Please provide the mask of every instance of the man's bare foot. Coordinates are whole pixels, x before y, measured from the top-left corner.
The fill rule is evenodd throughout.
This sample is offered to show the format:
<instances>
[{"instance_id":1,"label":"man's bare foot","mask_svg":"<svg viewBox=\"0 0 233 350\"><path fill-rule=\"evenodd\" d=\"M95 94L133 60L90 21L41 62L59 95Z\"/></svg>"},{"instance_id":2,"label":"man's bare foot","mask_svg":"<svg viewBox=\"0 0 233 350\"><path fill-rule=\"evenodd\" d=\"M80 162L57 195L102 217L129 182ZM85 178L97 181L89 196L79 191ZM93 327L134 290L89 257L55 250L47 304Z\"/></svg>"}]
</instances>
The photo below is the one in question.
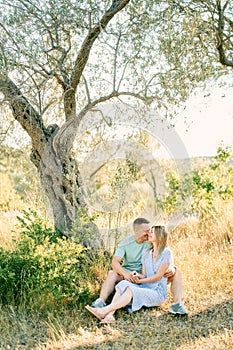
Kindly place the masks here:
<instances>
[{"instance_id":1,"label":"man's bare foot","mask_svg":"<svg viewBox=\"0 0 233 350\"><path fill-rule=\"evenodd\" d=\"M88 305L84 307L86 308L86 309L96 317L100 320L104 319L106 315L106 313L101 312L101 309L103 308L94 308Z\"/></svg>"}]
</instances>

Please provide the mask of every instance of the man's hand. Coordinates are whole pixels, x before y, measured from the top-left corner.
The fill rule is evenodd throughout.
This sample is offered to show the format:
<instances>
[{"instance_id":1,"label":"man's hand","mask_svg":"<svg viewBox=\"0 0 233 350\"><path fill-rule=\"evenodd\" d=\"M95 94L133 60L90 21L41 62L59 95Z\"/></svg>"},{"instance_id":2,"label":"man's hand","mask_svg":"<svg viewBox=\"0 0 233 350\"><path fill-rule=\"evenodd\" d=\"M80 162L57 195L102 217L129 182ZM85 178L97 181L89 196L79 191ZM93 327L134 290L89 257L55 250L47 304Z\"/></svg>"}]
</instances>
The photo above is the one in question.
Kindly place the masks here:
<instances>
[{"instance_id":1,"label":"man's hand","mask_svg":"<svg viewBox=\"0 0 233 350\"><path fill-rule=\"evenodd\" d=\"M170 265L168 269L166 271L164 275L165 278L170 278L174 276L176 272L176 268L174 266Z\"/></svg>"},{"instance_id":2,"label":"man's hand","mask_svg":"<svg viewBox=\"0 0 233 350\"><path fill-rule=\"evenodd\" d=\"M130 282L135 283L136 283L136 282L138 279L139 274L135 271L130 272L126 271L125 270L124 276L123 274L124 279Z\"/></svg>"},{"instance_id":3,"label":"man's hand","mask_svg":"<svg viewBox=\"0 0 233 350\"><path fill-rule=\"evenodd\" d=\"M140 275L137 271L134 271L130 272L133 277L134 281L132 282L136 284L141 284L140 279Z\"/></svg>"}]
</instances>

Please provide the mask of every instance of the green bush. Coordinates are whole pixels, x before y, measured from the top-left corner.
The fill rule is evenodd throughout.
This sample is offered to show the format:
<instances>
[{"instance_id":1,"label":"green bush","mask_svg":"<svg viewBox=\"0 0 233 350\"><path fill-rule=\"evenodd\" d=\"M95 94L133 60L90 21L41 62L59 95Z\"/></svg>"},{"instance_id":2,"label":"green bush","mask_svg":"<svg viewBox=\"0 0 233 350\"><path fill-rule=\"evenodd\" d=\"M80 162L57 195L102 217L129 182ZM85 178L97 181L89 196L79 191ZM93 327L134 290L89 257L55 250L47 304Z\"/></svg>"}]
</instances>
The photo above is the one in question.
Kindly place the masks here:
<instances>
[{"instance_id":1,"label":"green bush","mask_svg":"<svg viewBox=\"0 0 233 350\"><path fill-rule=\"evenodd\" d=\"M29 305L38 306L42 307L52 303L52 305L84 301L90 293L86 277L89 274L87 270L89 265L85 263L87 249L72 240L65 237L61 237L58 232L54 231L46 226L34 211L24 212L24 218L19 218L21 229L20 239L16 243L16 248L12 251L7 251L1 248L0 251L0 296L2 303L19 305L23 303Z\"/></svg>"},{"instance_id":2,"label":"green bush","mask_svg":"<svg viewBox=\"0 0 233 350\"><path fill-rule=\"evenodd\" d=\"M231 200L233 193L233 149L229 147L219 147L217 151L217 155L213 157L210 163L203 167L198 165L191 172L186 174L179 178L177 174L170 173L168 172L166 180L168 185L168 192L165 198L160 204L164 212L169 215L177 210L178 211L182 211L182 209L189 209L205 215L215 209L216 200ZM182 208L182 203L186 206L188 203L188 207Z\"/></svg>"}]
</instances>

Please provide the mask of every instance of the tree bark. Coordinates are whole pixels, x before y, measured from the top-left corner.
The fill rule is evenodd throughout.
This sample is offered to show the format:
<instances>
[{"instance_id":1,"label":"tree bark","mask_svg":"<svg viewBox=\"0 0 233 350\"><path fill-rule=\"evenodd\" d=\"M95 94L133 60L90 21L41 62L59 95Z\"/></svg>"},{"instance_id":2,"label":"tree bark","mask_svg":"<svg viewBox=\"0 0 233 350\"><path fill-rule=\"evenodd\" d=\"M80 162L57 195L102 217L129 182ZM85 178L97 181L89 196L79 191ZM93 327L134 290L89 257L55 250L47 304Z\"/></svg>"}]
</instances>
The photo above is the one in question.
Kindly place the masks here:
<instances>
[{"instance_id":1,"label":"tree bark","mask_svg":"<svg viewBox=\"0 0 233 350\"><path fill-rule=\"evenodd\" d=\"M47 129L44 125L39 115L32 107L27 99L23 97L18 87L7 77L5 80L0 82L0 91L4 94L5 100L9 102L12 110L13 115L20 123L27 132L31 138L32 142L31 159L38 171L44 193L48 199L53 212L54 226L63 234L70 236L69 232L72 228L72 226L77 218L78 209L86 210L85 200L82 191L82 181L78 170L76 161L71 154L72 143L74 138L76 123L72 122L65 124L64 130L69 129L70 138L66 139L67 147L63 150L56 151L53 144L54 137L58 132L60 128L56 125L50 125ZM92 232L91 237L87 238L81 234L76 236L78 242L86 246L99 247L100 243L99 231L94 223L90 221L88 225Z\"/></svg>"},{"instance_id":2,"label":"tree bark","mask_svg":"<svg viewBox=\"0 0 233 350\"><path fill-rule=\"evenodd\" d=\"M85 246L90 246L93 248L100 248L100 234L98 229L94 222L90 220L87 225L84 224L85 227L79 227L80 233L77 232L73 235L70 231L78 218L79 209L88 213L82 188L82 180L77 165L76 161L72 156L72 154L65 154L62 152L56 155L52 145L53 138L56 133L57 128L51 136L47 143L44 151L39 163L38 170L42 187L50 203L52 209L55 227L63 234L68 237L75 236L74 239ZM90 231L88 238L85 233L87 229Z\"/></svg>"}]
</instances>

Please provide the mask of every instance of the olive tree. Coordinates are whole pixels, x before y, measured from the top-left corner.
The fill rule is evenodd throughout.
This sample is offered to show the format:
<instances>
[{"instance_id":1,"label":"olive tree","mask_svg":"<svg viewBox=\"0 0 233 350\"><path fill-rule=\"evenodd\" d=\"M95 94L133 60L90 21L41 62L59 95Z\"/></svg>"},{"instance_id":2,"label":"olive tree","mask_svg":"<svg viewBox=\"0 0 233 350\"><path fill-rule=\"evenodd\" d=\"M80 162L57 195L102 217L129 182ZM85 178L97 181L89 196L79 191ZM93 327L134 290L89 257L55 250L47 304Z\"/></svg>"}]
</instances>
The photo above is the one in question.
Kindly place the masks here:
<instances>
[{"instance_id":1,"label":"olive tree","mask_svg":"<svg viewBox=\"0 0 233 350\"><path fill-rule=\"evenodd\" d=\"M198 82L211 76L221 66L217 64L216 50L218 50L221 64L229 64L228 53L231 49L230 42L226 46L226 34L225 23L232 29L232 23L226 15L226 8L231 5L228 0L222 8L221 1L208 1L214 8L219 7L219 11L212 15L212 7L208 8L207 1L202 3L206 10L201 14L202 2L149 1L135 0L79 0L36 0L1 0L0 75L0 91L2 95L2 102L8 104L15 120L19 122L31 139L31 159L38 171L43 189L48 198L53 211L55 226L62 232L68 232L77 216L78 209L85 209L86 205L79 165L72 152L72 148L80 125L88 113L104 102L127 97L166 111L169 105L185 99ZM203 36L199 32L203 27L207 38L218 37L218 45L207 49ZM214 23L209 30L211 34L207 33L207 23ZM102 112L103 122L107 121ZM182 51L186 46L186 52Z\"/></svg>"},{"instance_id":2,"label":"olive tree","mask_svg":"<svg viewBox=\"0 0 233 350\"><path fill-rule=\"evenodd\" d=\"M205 59L215 63L215 68L217 68L219 63L225 67L233 67L232 51L233 49L233 4L231 0L196 0L192 1L188 0L182 1L170 1L170 8L172 16L172 26L175 23L181 23L181 18L185 19L183 29L177 37L180 38L182 37L187 39L187 33L189 33L189 38L188 42L179 42L181 47L186 49L187 54L192 55L194 50L205 52ZM191 37L194 45L189 46ZM190 20L194 25L193 27L189 22ZM203 63L199 59L199 64ZM177 40L173 43L176 44Z\"/></svg>"}]
</instances>

